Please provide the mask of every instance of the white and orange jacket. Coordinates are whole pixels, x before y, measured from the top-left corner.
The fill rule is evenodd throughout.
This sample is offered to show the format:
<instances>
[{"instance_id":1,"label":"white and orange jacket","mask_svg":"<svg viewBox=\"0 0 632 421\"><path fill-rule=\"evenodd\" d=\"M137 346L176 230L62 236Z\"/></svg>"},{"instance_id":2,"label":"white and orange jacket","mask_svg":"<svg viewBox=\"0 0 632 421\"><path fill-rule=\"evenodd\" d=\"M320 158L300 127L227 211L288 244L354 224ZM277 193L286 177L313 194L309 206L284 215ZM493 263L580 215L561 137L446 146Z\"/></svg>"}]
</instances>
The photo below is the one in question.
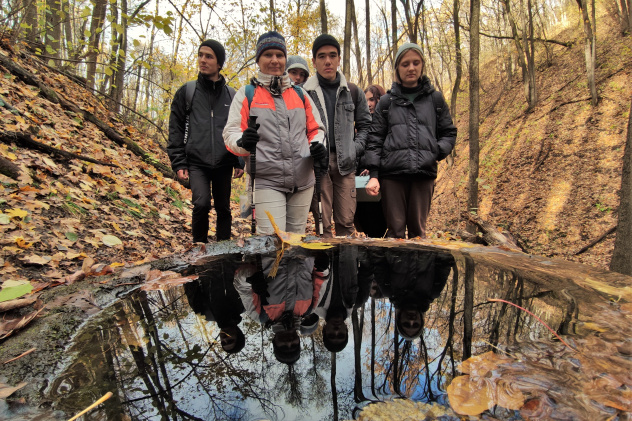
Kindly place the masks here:
<instances>
[{"instance_id":1,"label":"white and orange jacket","mask_svg":"<svg viewBox=\"0 0 632 421\"><path fill-rule=\"evenodd\" d=\"M257 122L260 126L258 132L260 138L256 151L256 169L255 180L258 189L270 189L282 192L292 192L307 189L315 184L313 164L309 149L310 142L324 142L324 128L318 112L314 109L310 96L303 90L304 102L292 86L287 73L279 77L259 73L252 81L256 86L250 107L243 87L239 90L233 99L223 134L225 144L228 150L238 156L248 156L250 152L236 145L248 125L249 116L257 116ZM271 89L271 84L276 84L276 89Z\"/></svg>"}]
</instances>

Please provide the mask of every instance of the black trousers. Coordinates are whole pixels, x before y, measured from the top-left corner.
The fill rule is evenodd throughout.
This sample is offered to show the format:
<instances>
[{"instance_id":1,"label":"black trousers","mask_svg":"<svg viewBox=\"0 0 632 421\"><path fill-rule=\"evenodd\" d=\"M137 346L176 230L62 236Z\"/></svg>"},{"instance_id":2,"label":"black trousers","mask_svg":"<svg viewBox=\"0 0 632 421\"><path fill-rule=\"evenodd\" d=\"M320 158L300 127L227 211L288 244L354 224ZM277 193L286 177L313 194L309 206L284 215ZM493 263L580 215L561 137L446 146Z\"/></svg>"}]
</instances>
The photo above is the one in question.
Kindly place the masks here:
<instances>
[{"instance_id":1,"label":"black trousers","mask_svg":"<svg viewBox=\"0 0 632 421\"><path fill-rule=\"evenodd\" d=\"M216 237L218 241L230 239L232 220L230 205L231 184L233 171L232 167L228 166L217 168L212 168L189 166L189 179L192 192L193 209L192 216L192 229L193 241L208 243L209 215L211 208L211 196L213 199L214 205L217 216L216 229Z\"/></svg>"}]
</instances>

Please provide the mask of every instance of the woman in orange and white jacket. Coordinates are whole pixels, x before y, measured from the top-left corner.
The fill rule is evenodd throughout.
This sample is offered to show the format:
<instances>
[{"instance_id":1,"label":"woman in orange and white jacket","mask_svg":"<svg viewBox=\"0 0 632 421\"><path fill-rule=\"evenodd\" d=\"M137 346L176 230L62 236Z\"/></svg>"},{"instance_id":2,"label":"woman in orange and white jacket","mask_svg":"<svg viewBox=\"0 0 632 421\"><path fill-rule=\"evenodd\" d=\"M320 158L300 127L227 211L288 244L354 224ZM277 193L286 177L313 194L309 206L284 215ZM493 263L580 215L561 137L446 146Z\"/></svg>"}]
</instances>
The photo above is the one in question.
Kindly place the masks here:
<instances>
[{"instance_id":1,"label":"woman in orange and white jacket","mask_svg":"<svg viewBox=\"0 0 632 421\"><path fill-rule=\"evenodd\" d=\"M257 76L251 80L251 86L242 87L236 94L233 100L223 134L227 149L235 155L245 157L255 152L256 161L255 184L255 203L257 231L262 234L273 234L274 230L265 212L269 211L282 231L304 234L315 181L314 164L322 163L326 158L327 152L324 146L324 127L307 94L299 86L294 86L285 70L287 55L284 37L276 32L270 31L260 36L257 44L256 61L260 70ZM249 117L257 117L256 126L249 127Z\"/></svg>"}]
</instances>

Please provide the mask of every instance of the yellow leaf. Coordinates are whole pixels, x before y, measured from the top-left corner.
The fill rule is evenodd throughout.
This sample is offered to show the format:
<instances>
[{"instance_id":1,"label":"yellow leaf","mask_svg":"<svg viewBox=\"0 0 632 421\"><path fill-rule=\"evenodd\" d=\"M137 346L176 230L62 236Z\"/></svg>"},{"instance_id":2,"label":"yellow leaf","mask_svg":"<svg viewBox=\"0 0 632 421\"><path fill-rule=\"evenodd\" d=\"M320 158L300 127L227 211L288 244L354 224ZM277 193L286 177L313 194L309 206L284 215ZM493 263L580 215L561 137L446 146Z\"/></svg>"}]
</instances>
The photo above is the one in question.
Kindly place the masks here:
<instances>
[{"instance_id":1,"label":"yellow leaf","mask_svg":"<svg viewBox=\"0 0 632 421\"><path fill-rule=\"evenodd\" d=\"M15 208L4 211L6 212L4 213L8 215L11 217L16 217L23 218L27 216L28 214L28 212L24 210L16 208Z\"/></svg>"},{"instance_id":2,"label":"yellow leaf","mask_svg":"<svg viewBox=\"0 0 632 421\"><path fill-rule=\"evenodd\" d=\"M17 159L17 157L14 153L10 152L6 152L5 154L6 158L12 161L18 160Z\"/></svg>"},{"instance_id":3,"label":"yellow leaf","mask_svg":"<svg viewBox=\"0 0 632 421\"><path fill-rule=\"evenodd\" d=\"M123 263L117 262L115 262L109 265L112 267L118 267L125 266L125 264Z\"/></svg>"},{"instance_id":4,"label":"yellow leaf","mask_svg":"<svg viewBox=\"0 0 632 421\"><path fill-rule=\"evenodd\" d=\"M102 239L102 242L107 246L111 247L119 245L122 245L122 241L117 237L112 235L104 235Z\"/></svg>"},{"instance_id":5,"label":"yellow leaf","mask_svg":"<svg viewBox=\"0 0 632 421\"><path fill-rule=\"evenodd\" d=\"M480 414L494 405L494 399L486 381L484 380L477 382L472 381L469 375L456 377L447 388L450 405L454 411L460 414L474 416Z\"/></svg>"},{"instance_id":6,"label":"yellow leaf","mask_svg":"<svg viewBox=\"0 0 632 421\"><path fill-rule=\"evenodd\" d=\"M284 243L291 245L300 246L304 248L313 249L325 249L330 248L333 246L328 243L303 243L304 234L292 233L284 232L278 227L269 211L266 211L266 214L270 220L276 234L282 241Z\"/></svg>"},{"instance_id":7,"label":"yellow leaf","mask_svg":"<svg viewBox=\"0 0 632 421\"><path fill-rule=\"evenodd\" d=\"M25 241L22 237L16 237L15 240L17 246L23 249L26 249L30 248L33 244L34 243L29 243Z\"/></svg>"},{"instance_id":8,"label":"yellow leaf","mask_svg":"<svg viewBox=\"0 0 632 421\"><path fill-rule=\"evenodd\" d=\"M19 122L23 124L26 124L26 122L23 117L22 117L18 115L14 115L14 118Z\"/></svg>"},{"instance_id":9,"label":"yellow leaf","mask_svg":"<svg viewBox=\"0 0 632 421\"><path fill-rule=\"evenodd\" d=\"M118 232L122 231L121 230L121 229L117 223L115 222L111 222L112 227Z\"/></svg>"}]
</instances>

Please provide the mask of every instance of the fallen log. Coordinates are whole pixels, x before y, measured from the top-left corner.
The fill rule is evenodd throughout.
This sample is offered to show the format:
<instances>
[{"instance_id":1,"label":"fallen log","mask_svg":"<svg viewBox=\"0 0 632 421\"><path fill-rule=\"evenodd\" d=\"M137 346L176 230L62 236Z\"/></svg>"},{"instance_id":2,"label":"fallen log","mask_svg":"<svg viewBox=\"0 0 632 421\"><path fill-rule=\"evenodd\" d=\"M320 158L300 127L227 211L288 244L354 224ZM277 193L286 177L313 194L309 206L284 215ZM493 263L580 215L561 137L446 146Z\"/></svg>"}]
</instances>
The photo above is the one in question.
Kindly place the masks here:
<instances>
[{"instance_id":1,"label":"fallen log","mask_svg":"<svg viewBox=\"0 0 632 421\"><path fill-rule=\"evenodd\" d=\"M7 56L0 54L0 64L27 84L35 86L39 88L42 96L52 102L60 104L63 108L76 114L83 116L85 120L89 121L99 128L109 139L121 146L125 147L154 167L166 177L175 179L175 175L169 166L165 165L158 161L151 155L145 151L134 141L118 133L115 129L99 119L89 111L82 109L59 94L46 85L41 79L27 71L18 64L10 60Z\"/></svg>"},{"instance_id":2,"label":"fallen log","mask_svg":"<svg viewBox=\"0 0 632 421\"><path fill-rule=\"evenodd\" d=\"M117 165L100 161L92 158L72 153L58 149L35 140L28 133L14 132L0 131L0 141L7 144L16 143L24 147L31 149L39 150L52 155L57 155L69 159L75 159L111 167L118 167ZM16 179L18 177L10 177Z\"/></svg>"},{"instance_id":3,"label":"fallen log","mask_svg":"<svg viewBox=\"0 0 632 421\"><path fill-rule=\"evenodd\" d=\"M482 232L484 241L489 245L504 247L510 250L520 252L525 252L522 248L518 246L512 235L508 232L502 233L491 224L488 222L484 221L478 216L467 212L463 212L463 217L475 225Z\"/></svg>"},{"instance_id":4,"label":"fallen log","mask_svg":"<svg viewBox=\"0 0 632 421\"><path fill-rule=\"evenodd\" d=\"M13 163L9 160L1 156L0 157L0 173L12 179L17 180L20 174L20 170L18 166Z\"/></svg>"}]
</instances>

